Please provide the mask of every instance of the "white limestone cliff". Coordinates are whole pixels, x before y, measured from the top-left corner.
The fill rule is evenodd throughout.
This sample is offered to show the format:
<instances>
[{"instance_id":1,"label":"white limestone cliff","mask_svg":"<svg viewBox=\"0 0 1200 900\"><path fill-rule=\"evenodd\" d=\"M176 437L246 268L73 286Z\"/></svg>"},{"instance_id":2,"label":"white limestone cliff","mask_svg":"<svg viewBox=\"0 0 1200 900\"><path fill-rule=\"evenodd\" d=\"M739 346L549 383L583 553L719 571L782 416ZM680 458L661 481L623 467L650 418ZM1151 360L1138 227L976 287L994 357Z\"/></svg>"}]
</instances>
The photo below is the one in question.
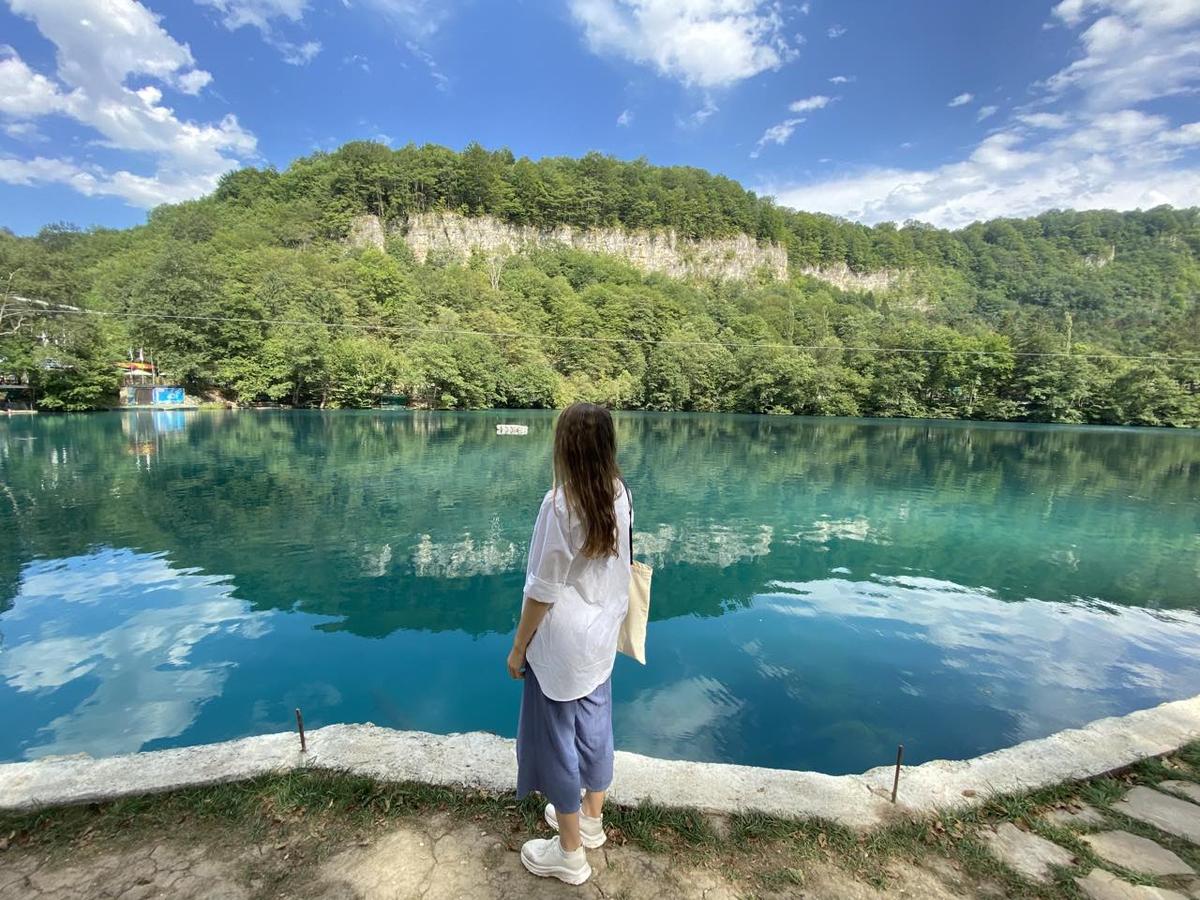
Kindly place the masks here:
<instances>
[{"instance_id":1,"label":"white limestone cliff","mask_svg":"<svg viewBox=\"0 0 1200 900\"><path fill-rule=\"evenodd\" d=\"M584 229L563 225L548 229L514 225L491 216L466 216L451 212L426 212L386 227L375 215L361 215L352 220L348 240L355 247L372 246L383 251L389 233L402 237L420 263L432 257L465 262L475 250L493 258L557 246L620 257L643 271L660 273L676 278L724 278L744 281L764 274L776 280L786 280L790 272L786 250L776 243L761 244L746 234L720 238L690 239L678 236L674 231L639 231L613 227ZM890 269L871 272L857 272L842 264L800 268L797 273L814 278L848 292L884 292L900 286L911 272Z\"/></svg>"},{"instance_id":2,"label":"white limestone cliff","mask_svg":"<svg viewBox=\"0 0 1200 900\"><path fill-rule=\"evenodd\" d=\"M747 235L695 240L680 237L673 231L634 231L617 228L578 229L565 224L549 229L513 225L490 216L467 217L446 211L417 214L393 229L404 239L420 263L431 255L465 261L473 251L504 255L563 245L584 251L621 257L640 269L679 278L689 277L747 279L764 272L776 280L786 279L788 267L786 250L777 244L761 245ZM387 231L377 217L365 214L352 220L349 239L352 245L383 247Z\"/></svg>"}]
</instances>

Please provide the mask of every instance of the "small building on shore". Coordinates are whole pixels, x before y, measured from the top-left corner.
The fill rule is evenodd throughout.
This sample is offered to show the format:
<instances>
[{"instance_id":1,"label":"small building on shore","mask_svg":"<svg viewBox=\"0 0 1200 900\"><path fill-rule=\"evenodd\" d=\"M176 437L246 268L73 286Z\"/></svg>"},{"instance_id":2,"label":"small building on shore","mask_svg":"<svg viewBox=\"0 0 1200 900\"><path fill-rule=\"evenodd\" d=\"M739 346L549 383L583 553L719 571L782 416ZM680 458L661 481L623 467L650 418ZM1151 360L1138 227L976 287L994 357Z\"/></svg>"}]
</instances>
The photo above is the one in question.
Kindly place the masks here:
<instances>
[{"instance_id":1,"label":"small building on shore","mask_svg":"<svg viewBox=\"0 0 1200 900\"><path fill-rule=\"evenodd\" d=\"M163 379L154 364L140 359L119 362L116 366L125 372L121 393L121 404L123 408L138 409L176 409L191 408L198 405L193 401L189 401L182 386L161 383Z\"/></svg>"},{"instance_id":2,"label":"small building on shore","mask_svg":"<svg viewBox=\"0 0 1200 900\"><path fill-rule=\"evenodd\" d=\"M16 376L8 376L0 375L0 414L7 415L13 415L32 414L36 413L34 388L27 381Z\"/></svg>"}]
</instances>

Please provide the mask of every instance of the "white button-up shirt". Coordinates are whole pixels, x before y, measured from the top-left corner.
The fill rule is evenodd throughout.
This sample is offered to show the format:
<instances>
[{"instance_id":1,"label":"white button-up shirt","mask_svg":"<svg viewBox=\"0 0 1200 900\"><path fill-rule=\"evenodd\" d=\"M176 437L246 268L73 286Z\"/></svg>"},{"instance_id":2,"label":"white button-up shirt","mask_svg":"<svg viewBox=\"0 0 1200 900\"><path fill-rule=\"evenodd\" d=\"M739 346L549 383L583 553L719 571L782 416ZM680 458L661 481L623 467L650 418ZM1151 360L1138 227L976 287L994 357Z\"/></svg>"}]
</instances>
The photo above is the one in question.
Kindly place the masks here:
<instances>
[{"instance_id":1,"label":"white button-up shirt","mask_svg":"<svg viewBox=\"0 0 1200 900\"><path fill-rule=\"evenodd\" d=\"M614 509L617 526L617 555L592 558L580 553L587 532L578 514L569 510L563 489L548 491L542 502L530 545L524 596L551 605L530 643L526 654L545 696L555 701L570 701L588 695L612 674L620 628L627 611L630 578L629 533L631 521L629 498L623 486L618 486Z\"/></svg>"}]
</instances>

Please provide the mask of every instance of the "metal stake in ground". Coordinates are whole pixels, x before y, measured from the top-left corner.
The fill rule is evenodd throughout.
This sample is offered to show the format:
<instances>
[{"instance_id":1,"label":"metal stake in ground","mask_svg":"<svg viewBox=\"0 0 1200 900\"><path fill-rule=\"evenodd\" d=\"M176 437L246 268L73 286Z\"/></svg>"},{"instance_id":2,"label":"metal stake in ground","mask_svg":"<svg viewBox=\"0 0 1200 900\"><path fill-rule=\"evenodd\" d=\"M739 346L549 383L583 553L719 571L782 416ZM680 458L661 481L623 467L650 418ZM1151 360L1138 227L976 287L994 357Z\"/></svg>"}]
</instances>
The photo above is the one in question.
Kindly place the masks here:
<instances>
[{"instance_id":1,"label":"metal stake in ground","mask_svg":"<svg viewBox=\"0 0 1200 900\"><path fill-rule=\"evenodd\" d=\"M898 786L899 782L904 749L903 744L898 745L893 787L891 795L891 802L895 805L897 798Z\"/></svg>"},{"instance_id":2,"label":"metal stake in ground","mask_svg":"<svg viewBox=\"0 0 1200 900\"><path fill-rule=\"evenodd\" d=\"M302 714L300 709L296 707L295 712L298 728L302 753L306 753L306 742L304 724Z\"/></svg>"}]
</instances>

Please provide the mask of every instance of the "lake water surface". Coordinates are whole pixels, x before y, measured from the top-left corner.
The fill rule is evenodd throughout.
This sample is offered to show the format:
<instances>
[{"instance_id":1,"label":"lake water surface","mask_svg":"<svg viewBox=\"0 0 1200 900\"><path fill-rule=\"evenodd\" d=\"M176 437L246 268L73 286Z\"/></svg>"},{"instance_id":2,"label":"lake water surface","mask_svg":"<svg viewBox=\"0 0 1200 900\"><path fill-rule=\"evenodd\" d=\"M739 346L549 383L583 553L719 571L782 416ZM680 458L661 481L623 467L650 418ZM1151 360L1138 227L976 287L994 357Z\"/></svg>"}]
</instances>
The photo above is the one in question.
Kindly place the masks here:
<instances>
[{"instance_id":1,"label":"lake water surface","mask_svg":"<svg viewBox=\"0 0 1200 900\"><path fill-rule=\"evenodd\" d=\"M613 681L617 746L653 755L843 773L888 763L902 741L909 761L968 757L1067 727L1200 693L1200 438L1193 432L1063 429L979 424L631 414L617 417L622 461L635 496L637 553L656 566L647 668L619 658ZM299 705L309 726L366 721L407 730L515 732L519 688L503 670L519 607L527 540L550 473L551 415L535 413L249 412L135 413L0 420L0 761L82 751L102 755L222 740L289 729ZM528 437L496 437L499 421L529 424Z\"/></svg>"}]
</instances>

